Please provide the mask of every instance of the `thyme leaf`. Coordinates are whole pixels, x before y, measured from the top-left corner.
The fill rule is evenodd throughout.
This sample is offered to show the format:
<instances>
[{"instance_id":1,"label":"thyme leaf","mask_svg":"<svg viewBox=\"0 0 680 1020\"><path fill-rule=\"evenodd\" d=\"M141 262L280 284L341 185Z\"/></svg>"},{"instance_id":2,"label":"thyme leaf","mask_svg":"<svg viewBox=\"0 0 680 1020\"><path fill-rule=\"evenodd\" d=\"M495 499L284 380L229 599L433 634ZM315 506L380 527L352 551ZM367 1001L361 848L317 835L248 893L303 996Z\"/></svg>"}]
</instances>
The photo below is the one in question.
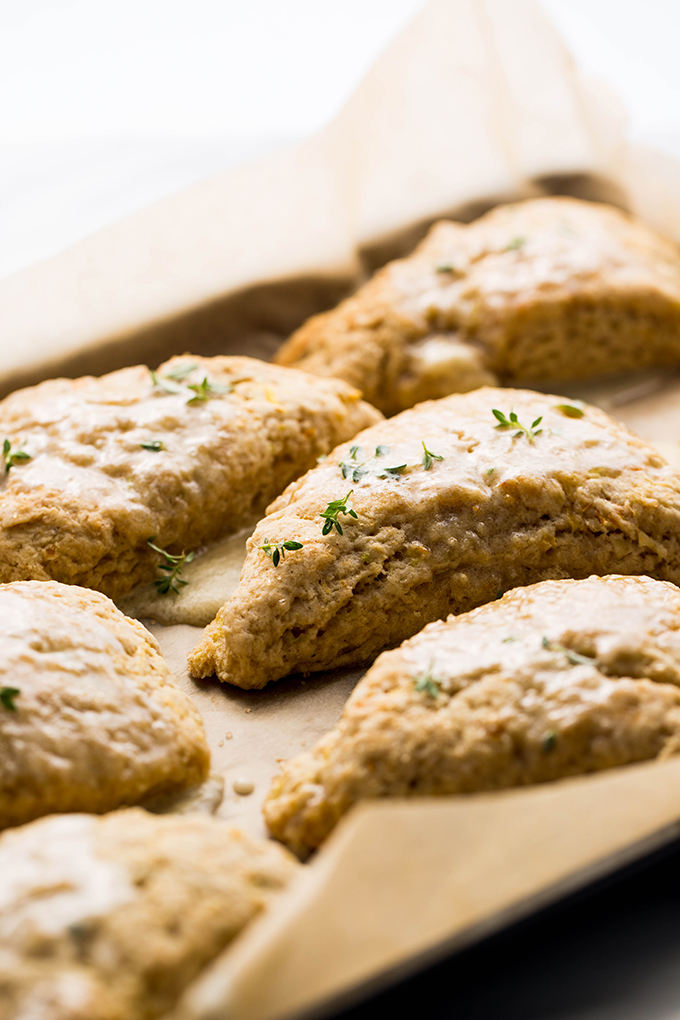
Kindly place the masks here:
<instances>
[{"instance_id":1,"label":"thyme leaf","mask_svg":"<svg viewBox=\"0 0 680 1020\"><path fill-rule=\"evenodd\" d=\"M582 664L589 665L596 662L596 658L591 656L586 656L567 648L559 643L550 641L545 635L542 639L542 647L548 650L564 654L571 665L580 665Z\"/></svg>"},{"instance_id":2,"label":"thyme leaf","mask_svg":"<svg viewBox=\"0 0 680 1020\"><path fill-rule=\"evenodd\" d=\"M140 443L140 447L146 450L154 452L158 452L164 449L163 441L159 440L152 440L154 441Z\"/></svg>"},{"instance_id":3,"label":"thyme leaf","mask_svg":"<svg viewBox=\"0 0 680 1020\"><path fill-rule=\"evenodd\" d=\"M573 418L584 418L584 411L580 408L576 406L567 404L559 404L555 405L555 409L560 410L566 417Z\"/></svg>"},{"instance_id":4,"label":"thyme leaf","mask_svg":"<svg viewBox=\"0 0 680 1020\"><path fill-rule=\"evenodd\" d=\"M180 394L184 392L183 387L169 378L159 375L155 370L149 370L153 386L161 390L166 393L174 395Z\"/></svg>"},{"instance_id":5,"label":"thyme leaf","mask_svg":"<svg viewBox=\"0 0 680 1020\"><path fill-rule=\"evenodd\" d=\"M154 544L155 535L146 541L150 548L164 558L165 562L160 564L158 569L165 572L167 576L157 578L154 582L159 594L168 594L171 590L178 594L181 587L186 586L189 582L181 578L181 573L184 565L191 562L195 556L193 552L174 555L159 547Z\"/></svg>"},{"instance_id":6,"label":"thyme leaf","mask_svg":"<svg viewBox=\"0 0 680 1020\"><path fill-rule=\"evenodd\" d=\"M406 463L392 467L384 468L380 473L376 474L378 478L397 478L401 473L407 469L407 465Z\"/></svg>"},{"instance_id":7,"label":"thyme leaf","mask_svg":"<svg viewBox=\"0 0 680 1020\"><path fill-rule=\"evenodd\" d=\"M501 411L497 409L492 409L492 413L499 423L495 426L498 429L514 428L518 430L513 434L513 438L517 438L524 435L532 445L535 437L544 431L536 427L542 422L542 416L540 416L533 421L530 427L527 427L520 422L516 413L512 410L508 417Z\"/></svg>"},{"instance_id":8,"label":"thyme leaf","mask_svg":"<svg viewBox=\"0 0 680 1020\"><path fill-rule=\"evenodd\" d=\"M303 544L293 540L286 540L282 542L270 542L266 536L264 542L258 549L264 551L266 556L272 559L273 566L277 567L280 561L284 559L286 551L295 551L303 548Z\"/></svg>"},{"instance_id":9,"label":"thyme leaf","mask_svg":"<svg viewBox=\"0 0 680 1020\"><path fill-rule=\"evenodd\" d=\"M440 693L440 686L443 681L435 677L432 672L433 668L430 664L427 671L413 678L414 682L414 690L419 693L425 693L435 699Z\"/></svg>"},{"instance_id":10,"label":"thyme leaf","mask_svg":"<svg viewBox=\"0 0 680 1020\"><path fill-rule=\"evenodd\" d=\"M551 753L555 748L557 740L557 733L553 730L548 730L544 735L542 739L542 746L544 753Z\"/></svg>"},{"instance_id":11,"label":"thyme leaf","mask_svg":"<svg viewBox=\"0 0 680 1020\"><path fill-rule=\"evenodd\" d=\"M330 502L326 508L319 516L324 518L324 522L322 532L324 536L332 532L334 526L340 536L344 533L338 518L339 513L358 519L358 516L351 505L348 501L354 490L350 490L344 497Z\"/></svg>"},{"instance_id":12,"label":"thyme leaf","mask_svg":"<svg viewBox=\"0 0 680 1020\"><path fill-rule=\"evenodd\" d=\"M521 248L525 243L527 239L523 236L514 236L509 242L503 250L506 251L517 250Z\"/></svg>"},{"instance_id":13,"label":"thyme leaf","mask_svg":"<svg viewBox=\"0 0 680 1020\"><path fill-rule=\"evenodd\" d=\"M197 364L194 362L190 362L177 365L165 374L164 378L178 381L182 381L193 371L197 368Z\"/></svg>"},{"instance_id":14,"label":"thyme leaf","mask_svg":"<svg viewBox=\"0 0 680 1020\"><path fill-rule=\"evenodd\" d=\"M9 439L5 438L2 445L2 457L4 464L5 474L8 474L12 467L20 463L25 462L31 459L30 455L20 448L12 449L12 445Z\"/></svg>"},{"instance_id":15,"label":"thyme leaf","mask_svg":"<svg viewBox=\"0 0 680 1020\"><path fill-rule=\"evenodd\" d=\"M6 710L13 711L17 710L13 700L21 693L20 689L12 687L4 686L0 688L0 703Z\"/></svg>"},{"instance_id":16,"label":"thyme leaf","mask_svg":"<svg viewBox=\"0 0 680 1020\"><path fill-rule=\"evenodd\" d=\"M444 461L444 456L436 454L428 450L424 441L421 441L424 452L423 463L424 470L430 470L434 461Z\"/></svg>"}]
</instances>

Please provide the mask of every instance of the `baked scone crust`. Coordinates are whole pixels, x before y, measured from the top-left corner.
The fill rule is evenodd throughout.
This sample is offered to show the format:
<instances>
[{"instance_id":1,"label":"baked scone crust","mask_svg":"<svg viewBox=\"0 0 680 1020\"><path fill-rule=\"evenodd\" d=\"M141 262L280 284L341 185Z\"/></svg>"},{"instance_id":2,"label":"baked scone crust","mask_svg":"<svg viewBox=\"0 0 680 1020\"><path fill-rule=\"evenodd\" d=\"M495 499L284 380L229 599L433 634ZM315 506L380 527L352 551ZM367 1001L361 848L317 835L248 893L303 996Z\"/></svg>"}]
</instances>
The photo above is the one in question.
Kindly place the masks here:
<instances>
[{"instance_id":1,"label":"baked scone crust","mask_svg":"<svg viewBox=\"0 0 680 1020\"><path fill-rule=\"evenodd\" d=\"M680 363L680 253L677 246L614 207L563 197L546 197L498 207L469 225L443 221L436 224L411 256L390 263L337 308L309 319L282 347L276 357L278 363L344 379L362 390L366 399L390 415L424 400L499 382L506 384L584 379L619 371Z\"/></svg>"},{"instance_id":2,"label":"baked scone crust","mask_svg":"<svg viewBox=\"0 0 680 1020\"><path fill-rule=\"evenodd\" d=\"M287 885L296 872L295 860L273 841L255 840L219 821L201 816L153 816L133 807L101 818L78 814L42 819L0 836L0 1020L39 1016L41 1020L150 1020L168 1010L195 975L229 943L237 933Z\"/></svg>"},{"instance_id":3,"label":"baked scone crust","mask_svg":"<svg viewBox=\"0 0 680 1020\"><path fill-rule=\"evenodd\" d=\"M272 498L338 443L380 418L379 412L360 400L360 393L339 380L325 380L244 357L203 358L187 355L161 365L155 378L144 365L124 369L99 378L55 379L15 393L0 403L0 442L9 439L11 450L29 454L30 460L17 461L0 481L0 581L52 579L96 589L116 599L155 575L160 558L146 544L153 536L157 545L176 555L238 530L258 516ZM161 450L144 448L159 442Z\"/></svg>"},{"instance_id":4,"label":"baked scone crust","mask_svg":"<svg viewBox=\"0 0 680 1020\"><path fill-rule=\"evenodd\" d=\"M263 807L271 832L303 856L319 845L353 802L372 797L460 794L537 783L676 753L680 750L680 591L671 584L642 577L614 577L548 581L509 592L502 599L464 615L431 624L396 650L384 653L355 688L336 727L310 751L285 764Z\"/></svg>"},{"instance_id":5,"label":"baked scone crust","mask_svg":"<svg viewBox=\"0 0 680 1020\"><path fill-rule=\"evenodd\" d=\"M290 672L322 670L368 662L386 647L395 646L433 620L469 610L514 587L545 579L610 573L641 574L680 583L680 477L653 448L593 406L571 407L561 397L526 391L485 388L423 404L365 430L292 485L273 504L252 535L238 589L209 626L188 660L194 676L212 675L241 687L259 687ZM322 534L322 514L330 503L348 495L357 517L338 515L343 533ZM261 546L289 540L303 544L275 566ZM515 427L500 428L492 409L514 414L527 429L541 417L531 438ZM426 467L423 443L436 457Z\"/></svg>"},{"instance_id":6,"label":"baked scone crust","mask_svg":"<svg viewBox=\"0 0 680 1020\"><path fill-rule=\"evenodd\" d=\"M200 714L189 697L176 684L152 635L140 624L124 616L104 594L52 582L17 582L0 586L0 687L20 691L0 708L0 827L21 824L44 814L73 811L104 812L154 795L195 786L207 777L210 755Z\"/></svg>"}]
</instances>

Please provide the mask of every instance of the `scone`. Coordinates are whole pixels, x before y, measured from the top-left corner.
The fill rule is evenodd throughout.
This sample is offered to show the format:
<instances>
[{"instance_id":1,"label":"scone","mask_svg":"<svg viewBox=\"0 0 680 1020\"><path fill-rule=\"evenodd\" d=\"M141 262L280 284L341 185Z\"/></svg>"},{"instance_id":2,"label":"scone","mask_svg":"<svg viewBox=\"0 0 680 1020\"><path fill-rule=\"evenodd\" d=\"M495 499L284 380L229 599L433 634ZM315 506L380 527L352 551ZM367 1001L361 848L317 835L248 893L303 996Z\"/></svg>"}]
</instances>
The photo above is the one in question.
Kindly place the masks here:
<instances>
[{"instance_id":1,"label":"scone","mask_svg":"<svg viewBox=\"0 0 680 1020\"><path fill-rule=\"evenodd\" d=\"M642 577L613 577L549 581L508 592L502 599L461 616L431 624L396 650L384 653L355 688L335 729L310 751L285 764L282 775L276 779L263 809L271 831L303 856L320 844L344 812L358 800L372 797L459 794L536 783L675 753L680 749L680 591L672 585Z\"/></svg>"},{"instance_id":2,"label":"scone","mask_svg":"<svg viewBox=\"0 0 680 1020\"><path fill-rule=\"evenodd\" d=\"M105 595L55 582L15 582L0 588L0 827L21 824L44 814L80 810L102 812L158 794L196 786L207 776L210 757L201 717L189 697L178 688L154 639L142 625L125 617Z\"/></svg>"},{"instance_id":3,"label":"scone","mask_svg":"<svg viewBox=\"0 0 680 1020\"><path fill-rule=\"evenodd\" d=\"M220 611L189 659L194 676L212 675L242 687L258 687L294 671L313 671L363 663L420 630L427 622L489 602L505 590L545 579L615 573L643 574L680 583L680 477L653 448L594 407L569 405L563 398L527 391L485 388L423 404L364 431L290 486L274 504L252 534L238 589Z\"/></svg>"},{"instance_id":4,"label":"scone","mask_svg":"<svg viewBox=\"0 0 680 1020\"><path fill-rule=\"evenodd\" d=\"M588 378L652 365L680 365L680 253L677 246L614 207L554 196L498 207L469 225L440 221L411 256L388 264L354 295L333 310L311 318L279 350L276 361L324 376L336 376L362 389L366 399L390 415L421 401L499 381L506 384Z\"/></svg>"},{"instance_id":5,"label":"scone","mask_svg":"<svg viewBox=\"0 0 680 1020\"><path fill-rule=\"evenodd\" d=\"M17 392L0 403L0 437L4 463L0 461L0 581L52 579L100 590L115 598L155 576L158 567L173 563L149 547L148 540L174 556L235 531L257 518L269 501L333 447L382 416L359 399L360 393L338 380L325 380L244 357L201 358L188 355L165 363L155 373L140 365L97 378L57 379Z\"/></svg>"},{"instance_id":6,"label":"scone","mask_svg":"<svg viewBox=\"0 0 680 1020\"><path fill-rule=\"evenodd\" d=\"M0 1020L151 1020L170 1008L184 988L296 874L296 864L288 853L272 842L255 841L215 819L196 816L153 816L134 808L99 817L81 814L50 817L4 834L0 839Z\"/></svg>"}]
</instances>

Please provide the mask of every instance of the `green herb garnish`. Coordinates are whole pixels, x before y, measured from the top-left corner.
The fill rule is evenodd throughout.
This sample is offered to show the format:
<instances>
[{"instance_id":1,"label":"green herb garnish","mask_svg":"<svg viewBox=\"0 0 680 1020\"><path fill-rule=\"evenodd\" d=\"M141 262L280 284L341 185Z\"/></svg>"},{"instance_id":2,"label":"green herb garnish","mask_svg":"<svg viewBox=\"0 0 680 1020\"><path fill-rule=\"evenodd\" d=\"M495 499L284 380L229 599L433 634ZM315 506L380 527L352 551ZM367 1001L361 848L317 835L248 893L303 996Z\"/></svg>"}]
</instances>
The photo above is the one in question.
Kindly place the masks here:
<instances>
[{"instance_id":1,"label":"green herb garnish","mask_svg":"<svg viewBox=\"0 0 680 1020\"><path fill-rule=\"evenodd\" d=\"M325 519L322 531L324 536L330 533L334 527L341 536L343 534L343 530L338 520L338 514L341 513L352 517L358 520L358 516L352 507L348 502L353 490L350 490L342 499L338 499L330 502L327 507L319 516Z\"/></svg>"},{"instance_id":2,"label":"green herb garnish","mask_svg":"<svg viewBox=\"0 0 680 1020\"><path fill-rule=\"evenodd\" d=\"M197 363L185 363L176 366L165 374L164 378L178 381L182 381L197 368Z\"/></svg>"},{"instance_id":3,"label":"green herb garnish","mask_svg":"<svg viewBox=\"0 0 680 1020\"><path fill-rule=\"evenodd\" d=\"M510 240L504 249L506 251L516 250L522 247L525 243L527 239L523 236L516 236Z\"/></svg>"},{"instance_id":4,"label":"green herb garnish","mask_svg":"<svg viewBox=\"0 0 680 1020\"><path fill-rule=\"evenodd\" d=\"M286 551L295 551L303 548L303 544L293 540L286 540L282 542L272 543L265 537L263 545L257 548L264 551L266 556L272 559L274 567L278 566L280 561L285 558Z\"/></svg>"},{"instance_id":5,"label":"green herb garnish","mask_svg":"<svg viewBox=\"0 0 680 1020\"><path fill-rule=\"evenodd\" d=\"M31 456L20 448L13 450L9 439L5 437L2 447L2 454L5 470L7 475L12 467L20 463L30 460Z\"/></svg>"},{"instance_id":6,"label":"green herb garnish","mask_svg":"<svg viewBox=\"0 0 680 1020\"><path fill-rule=\"evenodd\" d=\"M193 404L207 401L212 398L230 393L233 389L233 385L229 384L225 385L221 385L210 382L207 377L204 377L200 384L189 384L187 388L195 394L187 400L187 404Z\"/></svg>"},{"instance_id":7,"label":"green herb garnish","mask_svg":"<svg viewBox=\"0 0 680 1020\"><path fill-rule=\"evenodd\" d=\"M4 686L0 688L0 703L6 710L13 711L17 711L16 706L14 703L14 699L21 693L20 689Z\"/></svg>"},{"instance_id":8,"label":"green herb garnish","mask_svg":"<svg viewBox=\"0 0 680 1020\"><path fill-rule=\"evenodd\" d=\"M427 449L424 441L422 441L422 446L424 451L423 466L425 470L430 470L434 461L444 461L444 456L433 453Z\"/></svg>"},{"instance_id":9,"label":"green herb garnish","mask_svg":"<svg viewBox=\"0 0 680 1020\"><path fill-rule=\"evenodd\" d=\"M570 418L580 418L584 417L584 411L580 408L576 406L567 404L559 404L555 405L555 409L559 410L566 416Z\"/></svg>"},{"instance_id":10,"label":"green herb garnish","mask_svg":"<svg viewBox=\"0 0 680 1020\"><path fill-rule=\"evenodd\" d=\"M556 745L557 739L557 733L553 730L549 730L544 735L542 739L542 747L544 752L549 753L553 751Z\"/></svg>"},{"instance_id":11,"label":"green herb garnish","mask_svg":"<svg viewBox=\"0 0 680 1020\"><path fill-rule=\"evenodd\" d=\"M169 378L163 376L159 376L158 373L151 369L149 370L153 386L162 390L166 393L176 395L184 392L183 387Z\"/></svg>"},{"instance_id":12,"label":"green herb garnish","mask_svg":"<svg viewBox=\"0 0 680 1020\"><path fill-rule=\"evenodd\" d=\"M557 642L552 642L545 635L542 639L542 646L544 649L560 653L565 655L569 663L573 665L579 665L584 664L589 665L595 662L597 658L590 656L586 656L569 649Z\"/></svg>"},{"instance_id":13,"label":"green herb garnish","mask_svg":"<svg viewBox=\"0 0 680 1020\"><path fill-rule=\"evenodd\" d=\"M376 474L378 478L397 478L401 473L407 469L407 465L406 463L392 467L384 468L380 473Z\"/></svg>"},{"instance_id":14,"label":"green herb garnish","mask_svg":"<svg viewBox=\"0 0 680 1020\"><path fill-rule=\"evenodd\" d=\"M350 448L350 461L342 461L338 464L344 479L351 478L352 482L356 484L367 474L372 474L378 478L395 478L408 467L405 463L397 466L380 468L376 466L372 467L367 463L357 463L357 458L361 452L361 446L355 445ZM378 445L375 449L374 458L386 456L390 451L390 447L383 445Z\"/></svg>"},{"instance_id":15,"label":"green herb garnish","mask_svg":"<svg viewBox=\"0 0 680 1020\"><path fill-rule=\"evenodd\" d=\"M440 686L443 681L434 677L432 671L432 664L426 672L414 678L414 688L416 692L428 694L431 698L436 698L440 692Z\"/></svg>"},{"instance_id":16,"label":"green herb garnish","mask_svg":"<svg viewBox=\"0 0 680 1020\"><path fill-rule=\"evenodd\" d=\"M511 643L515 642L519 640L519 638L513 635L511 635L503 639L502 643Z\"/></svg>"},{"instance_id":17,"label":"green herb garnish","mask_svg":"<svg viewBox=\"0 0 680 1020\"><path fill-rule=\"evenodd\" d=\"M513 428L517 429L513 436L515 438L525 435L530 443L533 443L535 437L544 430L536 428L542 420L542 415L534 420L529 428L520 423L515 412L511 411L508 418L502 411L492 408L492 412L499 424L494 427L501 429Z\"/></svg>"},{"instance_id":18,"label":"green herb garnish","mask_svg":"<svg viewBox=\"0 0 680 1020\"><path fill-rule=\"evenodd\" d=\"M139 445L144 449L153 452L158 452L164 449L163 441L159 440L154 440L149 442L143 442Z\"/></svg>"},{"instance_id":19,"label":"green herb garnish","mask_svg":"<svg viewBox=\"0 0 680 1020\"><path fill-rule=\"evenodd\" d=\"M167 576L157 578L154 582L159 594L168 594L171 590L178 593L181 587L186 586L189 582L181 578L181 572L185 564L190 563L194 557L193 552L174 555L155 545L154 536L146 541L150 548L164 558L165 562L159 565L159 569L167 573Z\"/></svg>"}]
</instances>

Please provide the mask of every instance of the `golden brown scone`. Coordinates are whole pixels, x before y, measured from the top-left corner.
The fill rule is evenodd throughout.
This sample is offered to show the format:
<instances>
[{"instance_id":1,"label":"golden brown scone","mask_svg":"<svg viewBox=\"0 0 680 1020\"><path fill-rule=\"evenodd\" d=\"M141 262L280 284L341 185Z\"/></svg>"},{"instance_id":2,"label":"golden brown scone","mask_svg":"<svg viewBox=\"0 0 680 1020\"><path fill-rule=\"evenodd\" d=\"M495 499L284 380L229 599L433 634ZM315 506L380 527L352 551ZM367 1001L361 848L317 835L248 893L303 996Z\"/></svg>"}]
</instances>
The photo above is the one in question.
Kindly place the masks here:
<instances>
[{"instance_id":1,"label":"golden brown scone","mask_svg":"<svg viewBox=\"0 0 680 1020\"><path fill-rule=\"evenodd\" d=\"M155 376L144 366L131 367L99 378L57 379L17 392L0 403L0 445L6 437L5 460L9 474L0 469L0 581L53 579L100 590L115 598L153 577L161 558L148 547L147 539L175 554L238 530L261 513L268 502L331 448L382 416L359 399L360 394L338 380L325 380L244 357L201 358L188 355L163 364Z\"/></svg>"},{"instance_id":2,"label":"golden brown scone","mask_svg":"<svg viewBox=\"0 0 680 1020\"><path fill-rule=\"evenodd\" d=\"M150 1020L170 1008L185 987L296 874L296 864L288 853L272 842L255 841L215 819L196 816L153 816L134 808L99 817L77 814L42 819L0 837L0 1020Z\"/></svg>"},{"instance_id":3,"label":"golden brown scone","mask_svg":"<svg viewBox=\"0 0 680 1020\"><path fill-rule=\"evenodd\" d=\"M497 381L507 384L587 378L654 365L680 365L680 253L677 246L615 208L564 197L548 197L498 207L468 226L450 222L439 222L410 257L389 263L355 294L333 310L311 318L279 350L276 361L325 376L333 375L361 388L366 399L390 415L423 400L465 391Z\"/></svg>"},{"instance_id":4,"label":"golden brown scone","mask_svg":"<svg viewBox=\"0 0 680 1020\"><path fill-rule=\"evenodd\" d=\"M642 577L614 577L548 581L509 592L502 599L461 616L432 624L394 651L384 653L355 688L336 727L310 751L285 764L265 803L264 813L272 833L303 855L319 845L351 804L368 797L457 794L531 784L652 758L680 750L680 591L671 584Z\"/></svg>"},{"instance_id":5,"label":"golden brown scone","mask_svg":"<svg viewBox=\"0 0 680 1020\"><path fill-rule=\"evenodd\" d=\"M571 407L562 398L528 391L485 388L423 404L364 431L291 486L275 502L250 539L239 588L220 611L189 659L194 676L212 675L242 687L258 687L294 671L313 671L362 663L420 630L426 623L495 599L500 591L550 578L612 573L643 574L680 583L680 473L668 467L657 451L594 407ZM323 514L331 502L349 495L356 516L337 514L343 533L322 534ZM263 549L265 543L302 542L276 566ZM529 435L517 427L499 428L493 409L516 416Z\"/></svg>"},{"instance_id":6,"label":"golden brown scone","mask_svg":"<svg viewBox=\"0 0 680 1020\"><path fill-rule=\"evenodd\" d=\"M198 785L207 775L210 757L201 718L190 698L177 687L155 640L142 625L124 616L104 594L54 582L17 582L0 587L0 827L21 824L44 814L80 810L103 812L154 795Z\"/></svg>"}]
</instances>

